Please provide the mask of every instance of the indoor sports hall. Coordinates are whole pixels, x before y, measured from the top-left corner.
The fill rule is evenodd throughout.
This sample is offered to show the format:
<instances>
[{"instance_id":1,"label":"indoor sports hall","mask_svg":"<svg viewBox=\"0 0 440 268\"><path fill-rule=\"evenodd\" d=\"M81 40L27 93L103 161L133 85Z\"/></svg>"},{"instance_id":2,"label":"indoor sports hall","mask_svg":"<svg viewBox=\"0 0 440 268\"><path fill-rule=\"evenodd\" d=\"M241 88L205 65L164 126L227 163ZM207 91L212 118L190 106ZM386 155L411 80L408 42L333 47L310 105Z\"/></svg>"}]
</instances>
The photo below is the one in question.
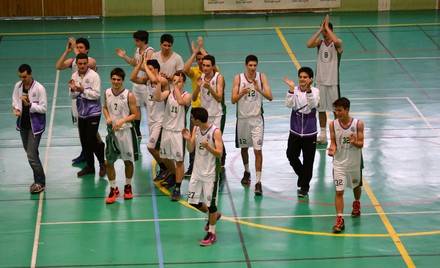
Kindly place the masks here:
<instances>
[{"instance_id":1,"label":"indoor sports hall","mask_svg":"<svg viewBox=\"0 0 440 268\"><path fill-rule=\"evenodd\" d=\"M437 267L440 260L440 26L439 0L373 0L299 1L312 6L282 6L278 3L267 9L247 7L245 1L174 0L76 1L36 1L6 0L0 4L0 217L0 267L360 267ZM219 183L218 206L223 215L217 224L217 242L208 248L199 246L207 216L189 205L185 196L189 178L183 180L181 201L171 203L169 190L153 181L157 167L146 147L148 136L146 110L142 107L140 158L135 164L132 200L119 199L112 205L104 203L109 187L107 178L96 175L77 177L80 166L72 166L71 159L81 151L78 130L71 122L71 101L68 88L71 70L56 71L55 63L64 50L69 37L84 37L90 41L90 55L96 59L98 72L102 79L101 93L111 86L110 71L117 66L123 68L127 74L124 84L130 90L132 85L129 78L132 68L115 54L115 48L124 48L130 56L135 50L132 33L139 29L149 31L149 45L158 50L162 33L174 35L173 49L186 61L191 55L191 43L201 36L208 53L215 56L218 67L225 79L226 122L223 138L227 154L224 174ZM308 198L297 198L297 178L286 156L291 110L284 105L288 86L282 80L286 76L298 83L297 70L302 66L316 67L316 48L306 48L307 41L319 28L326 14L330 15L335 34L343 41L343 52L340 63L340 93L351 101L350 115L364 121L362 216L354 219L350 215L353 195L349 189L345 192L345 231L332 233L335 216L335 188L332 175L332 158L327 155L327 145L318 145ZM252 187L243 187L240 182L244 170L239 149L235 148L236 106L230 102L234 75L245 71L245 57L250 54L258 56L258 70L266 74L274 99L270 102L264 99L263 196L254 196L253 186L255 177L254 154L249 150ZM40 158L46 174L46 191L31 195L28 190L33 178L11 108L12 94L17 78L17 67L24 62L32 66L32 76L45 87L47 94L46 128L40 143ZM123 162L116 162L117 183L123 185ZM102 116L99 131L104 140L108 132ZM212 7L212 2L225 2L220 12ZM185 89L191 92L191 81L186 81ZM319 6L333 1L337 7ZM82 9L68 6L82 5Z\"/></svg>"}]
</instances>

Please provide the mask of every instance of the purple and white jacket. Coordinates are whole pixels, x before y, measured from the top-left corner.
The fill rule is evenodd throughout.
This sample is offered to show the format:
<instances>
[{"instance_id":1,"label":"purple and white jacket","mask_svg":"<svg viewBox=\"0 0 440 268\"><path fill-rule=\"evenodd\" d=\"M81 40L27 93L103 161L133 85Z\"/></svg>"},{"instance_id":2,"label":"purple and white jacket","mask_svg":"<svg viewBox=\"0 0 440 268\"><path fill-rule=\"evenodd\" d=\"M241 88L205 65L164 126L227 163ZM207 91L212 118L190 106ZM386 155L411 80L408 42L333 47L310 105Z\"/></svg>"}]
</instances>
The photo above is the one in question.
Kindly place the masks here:
<instances>
[{"instance_id":1,"label":"purple and white jacket","mask_svg":"<svg viewBox=\"0 0 440 268\"><path fill-rule=\"evenodd\" d=\"M290 132L295 135L303 137L312 136L317 134L317 121L316 116L317 108L319 101L319 89L314 87L311 88L312 93L307 93L300 90L299 86L295 86L294 93L287 92L285 102L285 104L287 107L292 109L290 120Z\"/></svg>"},{"instance_id":2,"label":"purple and white jacket","mask_svg":"<svg viewBox=\"0 0 440 268\"><path fill-rule=\"evenodd\" d=\"M32 131L34 135L42 134L45 130L46 120L47 102L47 98L46 91L43 85L38 82L33 80L32 84L28 92L28 97L31 104L29 111ZM13 93L12 98L12 107L17 110L22 111L22 102L21 98L23 95L23 84L21 80L15 84ZM16 123L16 128L19 132L21 124L21 116L18 116Z\"/></svg>"},{"instance_id":3,"label":"purple and white jacket","mask_svg":"<svg viewBox=\"0 0 440 268\"><path fill-rule=\"evenodd\" d=\"M81 86L85 89L82 93L69 91L72 98L77 100L77 106L78 114L79 118L88 118L98 116L100 116L102 110L100 100L100 91L101 83L99 75L96 72L89 68L86 73L82 78L77 71L73 73L71 79L74 80L77 86Z\"/></svg>"}]
</instances>

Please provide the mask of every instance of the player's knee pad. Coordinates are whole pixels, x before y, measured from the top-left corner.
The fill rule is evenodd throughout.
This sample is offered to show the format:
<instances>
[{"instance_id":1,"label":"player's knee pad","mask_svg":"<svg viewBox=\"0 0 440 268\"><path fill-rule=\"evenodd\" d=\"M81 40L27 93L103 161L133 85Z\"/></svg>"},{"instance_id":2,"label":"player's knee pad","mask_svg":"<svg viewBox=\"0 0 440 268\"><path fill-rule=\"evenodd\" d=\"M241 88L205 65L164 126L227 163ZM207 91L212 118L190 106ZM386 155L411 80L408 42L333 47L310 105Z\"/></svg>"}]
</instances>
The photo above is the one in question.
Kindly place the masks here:
<instances>
[{"instance_id":1,"label":"player's knee pad","mask_svg":"<svg viewBox=\"0 0 440 268\"><path fill-rule=\"evenodd\" d=\"M217 208L215 204L213 205L212 205L209 207L208 208L209 213L213 213L217 212Z\"/></svg>"}]
</instances>

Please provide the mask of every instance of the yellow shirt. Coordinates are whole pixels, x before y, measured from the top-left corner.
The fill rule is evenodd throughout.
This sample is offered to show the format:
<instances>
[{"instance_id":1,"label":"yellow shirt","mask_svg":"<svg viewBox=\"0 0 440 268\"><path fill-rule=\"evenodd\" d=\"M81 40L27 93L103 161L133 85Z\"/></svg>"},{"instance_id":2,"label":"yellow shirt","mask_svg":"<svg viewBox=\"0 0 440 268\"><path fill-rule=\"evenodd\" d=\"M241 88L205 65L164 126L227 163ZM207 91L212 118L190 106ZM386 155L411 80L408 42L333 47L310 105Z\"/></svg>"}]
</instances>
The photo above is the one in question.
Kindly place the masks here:
<instances>
[{"instance_id":1,"label":"yellow shirt","mask_svg":"<svg viewBox=\"0 0 440 268\"><path fill-rule=\"evenodd\" d=\"M194 91L197 87L197 82L200 78L202 74L202 72L199 68L198 66L192 66L189 71L188 76L191 79L192 83L192 90ZM199 94L198 98L194 101L192 101L191 106L194 107L201 107L201 102L200 95L202 94Z\"/></svg>"}]
</instances>

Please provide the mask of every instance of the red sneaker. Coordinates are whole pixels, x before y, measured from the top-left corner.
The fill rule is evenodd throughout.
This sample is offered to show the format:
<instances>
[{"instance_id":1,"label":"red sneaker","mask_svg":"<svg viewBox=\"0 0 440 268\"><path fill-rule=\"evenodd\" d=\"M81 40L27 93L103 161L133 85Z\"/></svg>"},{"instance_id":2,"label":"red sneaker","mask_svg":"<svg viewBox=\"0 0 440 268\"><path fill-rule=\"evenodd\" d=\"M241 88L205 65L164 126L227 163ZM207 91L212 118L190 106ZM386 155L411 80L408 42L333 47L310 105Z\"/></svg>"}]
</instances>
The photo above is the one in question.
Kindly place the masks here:
<instances>
[{"instance_id":1,"label":"red sneaker","mask_svg":"<svg viewBox=\"0 0 440 268\"><path fill-rule=\"evenodd\" d=\"M353 211L352 209L351 215L354 217L359 217L361 214L360 208L361 206L360 201L356 200L354 200L352 205Z\"/></svg>"},{"instance_id":2,"label":"red sneaker","mask_svg":"<svg viewBox=\"0 0 440 268\"><path fill-rule=\"evenodd\" d=\"M334 233L338 233L342 232L345 228L344 220L342 216L337 216L336 219L335 225L333 227L333 231Z\"/></svg>"},{"instance_id":3,"label":"red sneaker","mask_svg":"<svg viewBox=\"0 0 440 268\"><path fill-rule=\"evenodd\" d=\"M212 233L208 232L204 238L204 239L200 241L200 246L210 246L216 242L216 235Z\"/></svg>"},{"instance_id":4,"label":"red sneaker","mask_svg":"<svg viewBox=\"0 0 440 268\"><path fill-rule=\"evenodd\" d=\"M131 185L127 184L124 187L124 199L131 199L133 198L132 189Z\"/></svg>"},{"instance_id":5,"label":"red sneaker","mask_svg":"<svg viewBox=\"0 0 440 268\"><path fill-rule=\"evenodd\" d=\"M119 195L119 192L118 187L113 188L112 186L110 189L110 192L107 198L106 197L106 202L107 204L111 204L114 203Z\"/></svg>"}]
</instances>

